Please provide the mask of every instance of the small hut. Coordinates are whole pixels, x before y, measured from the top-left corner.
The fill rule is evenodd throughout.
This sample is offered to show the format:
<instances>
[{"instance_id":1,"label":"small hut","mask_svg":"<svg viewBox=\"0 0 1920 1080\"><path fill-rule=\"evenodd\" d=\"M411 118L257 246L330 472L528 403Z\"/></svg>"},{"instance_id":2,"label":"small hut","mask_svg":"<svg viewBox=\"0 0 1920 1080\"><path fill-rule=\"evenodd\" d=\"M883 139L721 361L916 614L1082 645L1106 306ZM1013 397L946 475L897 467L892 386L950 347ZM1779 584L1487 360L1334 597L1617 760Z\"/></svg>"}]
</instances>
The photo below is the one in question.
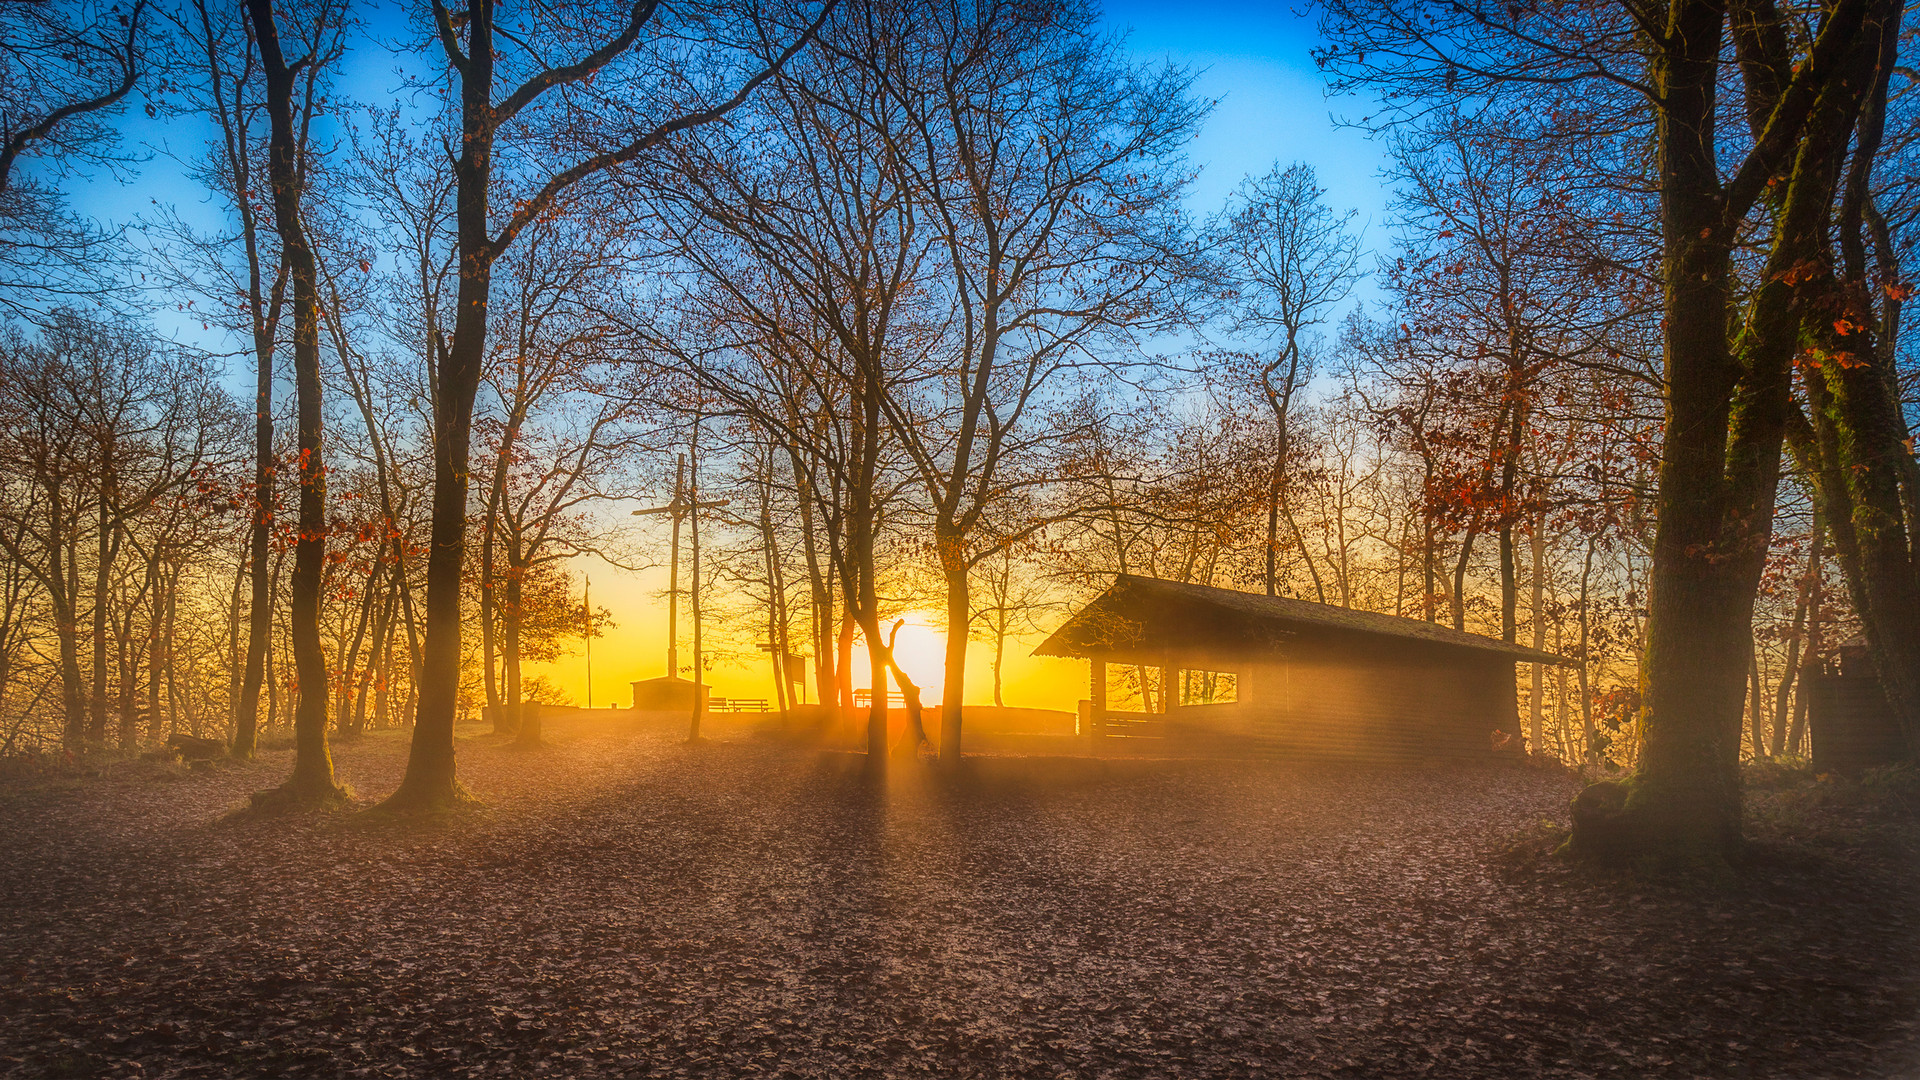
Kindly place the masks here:
<instances>
[{"instance_id":1,"label":"small hut","mask_svg":"<svg viewBox=\"0 0 1920 1080\"><path fill-rule=\"evenodd\" d=\"M1225 752L1241 751L1384 762L1487 757L1521 751L1514 664L1568 664L1557 655L1415 619L1145 577L1120 574L1112 585L1035 649L1035 654L1091 660L1091 699L1082 705L1082 734L1102 740L1158 739ZM1110 677L1117 676L1138 704L1125 712L1109 707Z\"/></svg>"},{"instance_id":2,"label":"small hut","mask_svg":"<svg viewBox=\"0 0 1920 1080\"><path fill-rule=\"evenodd\" d=\"M1913 759L1863 636L1856 636L1836 647L1833 656L1821 672L1811 678L1808 714L1811 738L1811 763L1816 771L1850 773Z\"/></svg>"},{"instance_id":3,"label":"small hut","mask_svg":"<svg viewBox=\"0 0 1920 1080\"><path fill-rule=\"evenodd\" d=\"M691 712L696 696L695 684L689 680L669 675L651 679L632 682L633 708L638 711L668 711ZM709 699L709 688L702 684L697 690L703 704Z\"/></svg>"}]
</instances>

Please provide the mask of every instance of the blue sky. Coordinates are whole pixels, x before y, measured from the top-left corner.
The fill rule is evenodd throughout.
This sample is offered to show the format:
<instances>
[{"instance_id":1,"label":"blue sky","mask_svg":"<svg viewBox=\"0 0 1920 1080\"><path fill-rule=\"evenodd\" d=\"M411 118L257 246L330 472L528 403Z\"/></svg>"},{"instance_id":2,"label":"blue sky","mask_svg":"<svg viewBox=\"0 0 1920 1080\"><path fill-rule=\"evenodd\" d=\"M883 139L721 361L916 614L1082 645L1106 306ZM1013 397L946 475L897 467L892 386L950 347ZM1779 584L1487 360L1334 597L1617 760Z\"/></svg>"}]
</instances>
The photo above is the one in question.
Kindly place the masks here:
<instances>
[{"instance_id":1,"label":"blue sky","mask_svg":"<svg viewBox=\"0 0 1920 1080\"><path fill-rule=\"evenodd\" d=\"M1242 177L1298 160L1314 165L1335 209L1358 209L1371 249L1383 248L1387 192L1379 178L1382 157L1378 146L1358 131L1338 127L1333 116L1366 112L1327 99L1309 52L1317 40L1313 16L1298 14L1286 3L1118 0L1105 6L1104 23L1113 32L1126 35L1130 49L1142 60L1166 60L1193 70L1199 95L1219 102L1191 151L1199 172L1192 191L1192 210L1203 215L1216 208ZM192 157L209 134L200 123L184 119L147 120L136 105L125 113L124 128L130 144L152 147L156 154L136 169L137 179L125 188L106 176L68 181L77 209L111 224L134 224L158 202L174 205L184 216L212 222L205 193L184 178L165 150ZM347 96L363 101L386 101L399 87L401 57L363 40L348 61ZM372 21L386 24L399 13L389 9Z\"/></svg>"},{"instance_id":2,"label":"blue sky","mask_svg":"<svg viewBox=\"0 0 1920 1080\"><path fill-rule=\"evenodd\" d=\"M1178 5L1142 0L1115 0L1104 7L1103 23L1140 61L1173 63L1194 73L1196 94L1216 104L1189 152L1197 174L1190 192L1190 210L1199 218L1215 211L1242 178L1300 160L1314 166L1334 210L1356 210L1368 250L1379 253L1390 245L1385 223L1389 192L1379 177L1384 160L1380 145L1336 119L1369 113L1365 102L1329 100L1310 53L1318 39L1314 17L1285 4L1222 0L1190 0ZM122 123L129 149L146 148L147 160L133 167L134 182L123 186L108 174L67 180L75 208L109 226L139 228L163 205L206 228L218 228L226 210L189 179L173 156L195 158L212 134L207 124L192 117L145 117L137 102L124 113ZM380 29L356 41L345 61L341 88L352 102L384 102L403 90L402 66L418 59L394 53L387 42L398 36L405 13L384 0L369 9L367 24ZM163 335L220 352L243 345L218 332L204 332L197 312L176 312L172 296L152 296L164 305L154 315ZM1374 281L1361 281L1354 302L1379 300ZM1193 344L1185 338L1154 344L1153 351L1183 352ZM1331 312L1321 332L1329 334L1346 312Z\"/></svg>"},{"instance_id":3,"label":"blue sky","mask_svg":"<svg viewBox=\"0 0 1920 1080\"><path fill-rule=\"evenodd\" d=\"M1149 0L1122 0L1105 6L1104 21L1113 31L1127 34L1131 50L1142 59L1165 59L1194 70L1199 94L1220 101L1192 151L1200 172L1193 194L1196 211L1217 207L1242 176L1265 172L1274 162L1306 161L1315 167L1335 209L1355 209L1379 231L1388 198L1378 176L1383 160L1378 147L1359 131L1338 127L1333 115L1365 113L1328 100L1309 52L1318 40L1313 16L1298 15L1285 3L1212 2L1156 3Z\"/></svg>"}]
</instances>

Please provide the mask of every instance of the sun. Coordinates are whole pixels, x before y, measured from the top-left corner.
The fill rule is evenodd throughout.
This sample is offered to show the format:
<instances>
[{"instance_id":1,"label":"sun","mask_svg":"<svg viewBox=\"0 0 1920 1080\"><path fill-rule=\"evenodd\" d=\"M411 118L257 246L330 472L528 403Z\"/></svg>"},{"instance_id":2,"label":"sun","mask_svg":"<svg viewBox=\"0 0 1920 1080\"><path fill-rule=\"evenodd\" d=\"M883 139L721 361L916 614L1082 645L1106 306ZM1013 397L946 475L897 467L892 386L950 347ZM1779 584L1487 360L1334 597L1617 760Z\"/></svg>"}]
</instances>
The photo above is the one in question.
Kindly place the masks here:
<instances>
[{"instance_id":1,"label":"sun","mask_svg":"<svg viewBox=\"0 0 1920 1080\"><path fill-rule=\"evenodd\" d=\"M945 635L938 616L927 612L914 611L904 613L882 623L883 634L893 635L895 660L910 679L919 685L924 701L936 701L944 684L944 667ZM857 686L864 684L869 669L864 654L864 641L857 641L855 681ZM897 635L892 634L896 622L900 623Z\"/></svg>"}]
</instances>

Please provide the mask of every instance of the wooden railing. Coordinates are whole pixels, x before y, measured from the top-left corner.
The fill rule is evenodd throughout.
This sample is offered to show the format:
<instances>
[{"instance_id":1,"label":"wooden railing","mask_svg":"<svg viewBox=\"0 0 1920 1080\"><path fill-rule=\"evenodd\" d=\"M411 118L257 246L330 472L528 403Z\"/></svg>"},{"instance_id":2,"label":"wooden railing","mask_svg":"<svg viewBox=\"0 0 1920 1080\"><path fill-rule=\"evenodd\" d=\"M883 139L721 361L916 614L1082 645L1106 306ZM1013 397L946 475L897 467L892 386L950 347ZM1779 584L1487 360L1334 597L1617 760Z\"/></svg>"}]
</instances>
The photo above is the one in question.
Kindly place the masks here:
<instances>
[{"instance_id":1,"label":"wooden railing","mask_svg":"<svg viewBox=\"0 0 1920 1080\"><path fill-rule=\"evenodd\" d=\"M1116 738L1165 738L1167 719L1165 715L1111 710L1102 710L1093 713L1093 732L1097 737Z\"/></svg>"}]
</instances>

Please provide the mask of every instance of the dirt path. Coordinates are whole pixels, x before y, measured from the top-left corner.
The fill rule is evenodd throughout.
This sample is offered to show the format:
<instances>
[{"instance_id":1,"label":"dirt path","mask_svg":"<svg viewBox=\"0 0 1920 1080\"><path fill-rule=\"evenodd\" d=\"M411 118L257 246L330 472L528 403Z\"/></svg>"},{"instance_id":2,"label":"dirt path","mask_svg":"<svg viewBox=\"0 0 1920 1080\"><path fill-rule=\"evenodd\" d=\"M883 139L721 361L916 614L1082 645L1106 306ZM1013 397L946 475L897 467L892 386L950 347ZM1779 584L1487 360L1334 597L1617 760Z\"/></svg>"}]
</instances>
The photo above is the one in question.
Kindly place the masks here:
<instances>
[{"instance_id":1,"label":"dirt path","mask_svg":"<svg viewBox=\"0 0 1920 1080\"><path fill-rule=\"evenodd\" d=\"M687 748L664 731L555 731L556 746L526 754L478 737L461 744L461 772L487 808L410 830L336 818L221 823L221 813L285 773L285 755L196 775L142 768L64 785L0 788L0 1076L1433 1076L1907 1076L1918 1062L1920 890L1912 867L1867 853L1770 863L1742 890L1708 897L1551 871L1504 871L1494 852L1565 805L1573 781L1537 772L1364 771L1210 763L986 761L972 780L866 784L850 759L740 738ZM340 749L341 773L365 796L396 785L405 742L379 735Z\"/></svg>"}]
</instances>

